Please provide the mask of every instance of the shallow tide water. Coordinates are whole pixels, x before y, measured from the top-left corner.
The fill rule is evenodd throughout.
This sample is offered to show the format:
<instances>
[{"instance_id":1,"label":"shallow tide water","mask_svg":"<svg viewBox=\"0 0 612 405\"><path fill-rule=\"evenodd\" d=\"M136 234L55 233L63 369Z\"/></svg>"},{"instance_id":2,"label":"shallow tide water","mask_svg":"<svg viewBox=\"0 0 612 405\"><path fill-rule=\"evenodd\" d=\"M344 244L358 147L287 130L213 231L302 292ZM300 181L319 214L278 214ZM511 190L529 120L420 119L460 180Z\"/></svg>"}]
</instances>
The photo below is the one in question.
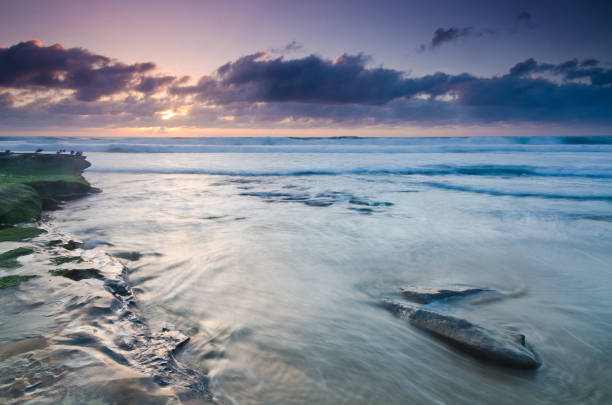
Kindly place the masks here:
<instances>
[{"instance_id":1,"label":"shallow tide water","mask_svg":"<svg viewBox=\"0 0 612 405\"><path fill-rule=\"evenodd\" d=\"M310 142L305 151L293 143L257 146L268 149L189 153L129 153L87 152L87 140L79 141L93 165L84 176L103 192L71 203L48 217L54 226L84 241L86 247L100 246L124 261L141 310L154 330L169 324L192 338L178 356L183 363L211 378L211 390L225 402L240 404L457 404L574 403L597 404L612 402L612 310L612 144L604 142L515 142L414 144L375 143L362 145L354 140L339 140L331 146ZM470 357L393 316L378 305L379 299L405 285L437 286L446 284L462 284L500 289L510 295L506 299L480 304L458 302L440 309L493 328L521 331L544 363L536 372L505 369ZM186 146L177 140L172 147Z\"/></svg>"}]
</instances>

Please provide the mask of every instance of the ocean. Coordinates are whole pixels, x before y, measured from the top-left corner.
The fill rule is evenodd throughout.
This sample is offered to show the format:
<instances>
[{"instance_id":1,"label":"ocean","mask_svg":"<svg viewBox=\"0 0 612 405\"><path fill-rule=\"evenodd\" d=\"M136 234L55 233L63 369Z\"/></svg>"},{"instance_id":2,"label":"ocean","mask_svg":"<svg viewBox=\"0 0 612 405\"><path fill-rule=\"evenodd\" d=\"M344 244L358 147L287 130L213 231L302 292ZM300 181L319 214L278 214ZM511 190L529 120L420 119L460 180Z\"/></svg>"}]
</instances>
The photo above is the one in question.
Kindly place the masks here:
<instances>
[{"instance_id":1,"label":"ocean","mask_svg":"<svg viewBox=\"0 0 612 405\"><path fill-rule=\"evenodd\" d=\"M229 404L599 404L612 402L612 189L612 137L332 138L33 138L2 137L0 148L21 151L81 150L92 164L84 176L102 192L68 203L63 210L48 212L45 221L84 242L86 248L100 247L125 262L138 304L151 328L174 327L192 338L176 356L182 363L210 378L210 390ZM390 314L379 305L380 299L407 285L442 286L452 284L491 288L507 293L505 299L483 303L458 301L441 309L487 327L521 332L543 362L536 372L508 369L473 358Z\"/></svg>"}]
</instances>

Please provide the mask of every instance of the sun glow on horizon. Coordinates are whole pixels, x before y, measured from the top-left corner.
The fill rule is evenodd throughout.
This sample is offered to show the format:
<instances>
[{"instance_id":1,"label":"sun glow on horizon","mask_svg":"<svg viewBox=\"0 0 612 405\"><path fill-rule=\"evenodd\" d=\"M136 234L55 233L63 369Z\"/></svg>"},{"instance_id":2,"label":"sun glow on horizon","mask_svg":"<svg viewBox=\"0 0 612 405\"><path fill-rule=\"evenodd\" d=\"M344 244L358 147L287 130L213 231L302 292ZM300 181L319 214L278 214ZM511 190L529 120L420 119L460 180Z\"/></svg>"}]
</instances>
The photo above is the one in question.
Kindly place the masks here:
<instances>
[{"instance_id":1,"label":"sun glow on horizon","mask_svg":"<svg viewBox=\"0 0 612 405\"><path fill-rule=\"evenodd\" d=\"M175 109L169 109L155 113L159 115L160 115L161 119L164 120L168 120L174 117L179 116L186 116L189 111L190 107L188 106L183 106Z\"/></svg>"}]
</instances>

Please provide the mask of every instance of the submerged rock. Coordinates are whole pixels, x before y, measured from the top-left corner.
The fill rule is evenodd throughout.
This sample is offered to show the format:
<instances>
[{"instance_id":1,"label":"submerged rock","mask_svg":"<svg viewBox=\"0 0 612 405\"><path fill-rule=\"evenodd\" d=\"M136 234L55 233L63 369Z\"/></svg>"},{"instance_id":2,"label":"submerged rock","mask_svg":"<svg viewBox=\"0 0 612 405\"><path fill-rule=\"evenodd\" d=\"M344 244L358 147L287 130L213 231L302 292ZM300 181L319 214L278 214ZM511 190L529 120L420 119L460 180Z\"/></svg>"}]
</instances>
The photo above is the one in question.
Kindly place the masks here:
<instances>
[{"instance_id":1,"label":"submerged rock","mask_svg":"<svg viewBox=\"0 0 612 405\"><path fill-rule=\"evenodd\" d=\"M541 364L536 355L526 344L524 335L492 330L479 326L465 319L439 313L435 311L395 301L385 298L383 304L399 317L406 320L412 325L420 329L431 333L447 341L466 352L476 357L494 362L500 365L524 369L537 369Z\"/></svg>"},{"instance_id":2,"label":"submerged rock","mask_svg":"<svg viewBox=\"0 0 612 405\"><path fill-rule=\"evenodd\" d=\"M131 261L139 261L142 256L141 252L135 251L121 251L123 252L119 252L113 253L114 256L123 259Z\"/></svg>"},{"instance_id":3,"label":"submerged rock","mask_svg":"<svg viewBox=\"0 0 612 405\"><path fill-rule=\"evenodd\" d=\"M68 242L62 245L63 248L69 250L74 250L78 248L82 247L83 243L72 240L69 240Z\"/></svg>"},{"instance_id":4,"label":"submerged rock","mask_svg":"<svg viewBox=\"0 0 612 405\"><path fill-rule=\"evenodd\" d=\"M440 289L416 286L400 287L401 294L407 299L414 302L422 304L428 304L432 302L444 299L472 296L478 294L499 295L503 294L497 290L478 288L460 287L456 287L444 289Z\"/></svg>"},{"instance_id":5,"label":"submerged rock","mask_svg":"<svg viewBox=\"0 0 612 405\"><path fill-rule=\"evenodd\" d=\"M97 279L101 279L102 277L99 270L91 268L92 269L65 269L49 270L52 276L59 276L68 278L75 281L92 278Z\"/></svg>"}]
</instances>

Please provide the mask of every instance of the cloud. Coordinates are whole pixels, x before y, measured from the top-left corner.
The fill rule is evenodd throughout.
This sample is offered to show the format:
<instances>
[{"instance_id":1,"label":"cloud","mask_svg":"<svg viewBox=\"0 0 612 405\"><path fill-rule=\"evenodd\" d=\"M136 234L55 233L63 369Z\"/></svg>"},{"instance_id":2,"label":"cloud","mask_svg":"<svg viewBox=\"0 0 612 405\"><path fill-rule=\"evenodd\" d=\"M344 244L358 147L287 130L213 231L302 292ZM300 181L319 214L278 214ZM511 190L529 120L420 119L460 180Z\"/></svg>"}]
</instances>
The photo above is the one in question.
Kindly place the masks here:
<instances>
[{"instance_id":1,"label":"cloud","mask_svg":"<svg viewBox=\"0 0 612 405\"><path fill-rule=\"evenodd\" d=\"M532 19L532 14L528 12L523 10L518 14L516 18L516 22L518 26L523 26L529 28L533 28Z\"/></svg>"},{"instance_id":2,"label":"cloud","mask_svg":"<svg viewBox=\"0 0 612 405\"><path fill-rule=\"evenodd\" d=\"M31 40L22 42L7 48L0 48L0 87L18 89L26 88L43 90L54 89L74 90L76 99L84 101L94 101L103 97L131 90L149 93L174 81L174 77L145 77L157 66L149 62L143 63L127 64L115 61L106 56L95 54L81 48L73 48L67 49L58 44L47 46L38 41Z\"/></svg>"},{"instance_id":3,"label":"cloud","mask_svg":"<svg viewBox=\"0 0 612 405\"><path fill-rule=\"evenodd\" d=\"M417 52L424 52L428 49L432 51L447 43L451 43L463 38L476 38L497 35L500 29L487 28L477 29L471 26L466 27L451 27L447 28L441 27L437 28L434 32L431 40L426 45L425 43L421 44L417 48ZM518 27L533 28L532 17L530 13L526 11L522 11L515 17L515 26L507 31L510 33L516 33Z\"/></svg>"},{"instance_id":4,"label":"cloud","mask_svg":"<svg viewBox=\"0 0 612 405\"><path fill-rule=\"evenodd\" d=\"M15 97L11 94L7 92L2 92L4 93L0 93L0 110L3 109L11 107L14 103L15 101Z\"/></svg>"},{"instance_id":5,"label":"cloud","mask_svg":"<svg viewBox=\"0 0 612 405\"><path fill-rule=\"evenodd\" d=\"M592 67L598 65L600 62L598 60L594 59L586 59L582 61L580 65L582 67Z\"/></svg>"},{"instance_id":6,"label":"cloud","mask_svg":"<svg viewBox=\"0 0 612 405\"><path fill-rule=\"evenodd\" d=\"M459 27L442 28L442 27L436 29L433 34L432 38L428 44L421 44L417 49L418 52L423 52L429 49L432 51L447 43L451 43L463 38L475 38L494 35L498 32L494 29L489 28L476 30L471 26L461 28Z\"/></svg>"},{"instance_id":7,"label":"cloud","mask_svg":"<svg viewBox=\"0 0 612 405\"><path fill-rule=\"evenodd\" d=\"M155 93L167 87L171 84L177 81L176 76L164 76L154 77L148 76L141 79L139 84L134 87L134 89L140 92L148 94Z\"/></svg>"},{"instance_id":8,"label":"cloud","mask_svg":"<svg viewBox=\"0 0 612 405\"><path fill-rule=\"evenodd\" d=\"M562 80L569 81L580 79L587 79L592 86L606 86L612 84L612 69L608 68L600 67L600 61L593 59L586 59L580 62L578 59L572 59L559 64L539 63L532 58L530 58L513 66L509 71L510 75L519 77L539 73L543 73L555 76L559 76Z\"/></svg>"},{"instance_id":9,"label":"cloud","mask_svg":"<svg viewBox=\"0 0 612 405\"><path fill-rule=\"evenodd\" d=\"M226 63L210 75L203 76L191 86L188 78L169 75L152 75L154 63L127 64L78 48L66 49L58 45L46 47L37 42L24 42L8 48L0 48L0 126L5 128L29 126L122 127L184 126L193 127L292 127L387 125L415 124L419 126L536 123L571 123L612 125L612 70L596 59L571 59L559 64L542 63L530 58L512 66L507 74L489 77L479 77L468 73L450 74L439 72L415 77L398 70L374 65L372 58L364 54L344 54L332 59L311 55L299 58L272 57L268 52L257 52Z\"/></svg>"},{"instance_id":10,"label":"cloud","mask_svg":"<svg viewBox=\"0 0 612 405\"><path fill-rule=\"evenodd\" d=\"M437 48L443 44L448 42L452 42L462 37L475 36L473 27L469 26L469 27L460 28L456 27L451 27L447 29L441 28L436 29L430 44L431 49Z\"/></svg>"},{"instance_id":11,"label":"cloud","mask_svg":"<svg viewBox=\"0 0 612 405\"><path fill-rule=\"evenodd\" d=\"M540 64L531 58L512 67L509 74L487 78L478 77L468 74L451 75L440 72L419 77L406 77L402 71L368 66L372 59L362 54L352 55L344 54L330 61L314 55L296 59L271 58L263 53L255 53L221 66L213 76L204 76L196 86L176 87L170 90L176 94L195 94L201 102L223 106L234 115L244 114L255 119L275 117L282 121L284 113L292 119L322 117L328 120L369 117L377 122L385 118L397 121L412 119L444 121L479 122L565 120L589 118L598 121L612 121L608 109L612 107L612 88L603 86L608 76L602 72L596 75L599 68L582 69L579 60L572 60L559 64ZM560 83L542 78L532 79L531 72L550 72L563 75L566 82ZM571 80L589 74L592 82L588 84ZM388 105L394 106L391 113Z\"/></svg>"},{"instance_id":12,"label":"cloud","mask_svg":"<svg viewBox=\"0 0 612 405\"><path fill-rule=\"evenodd\" d=\"M292 41L286 45L280 48L271 48L269 51L272 53L283 55L295 52L301 51L303 48L303 44L300 43L294 40Z\"/></svg>"},{"instance_id":13,"label":"cloud","mask_svg":"<svg viewBox=\"0 0 612 405\"><path fill-rule=\"evenodd\" d=\"M410 81L404 80L402 72L383 68L367 68L366 64L371 60L368 56L361 54L353 55L343 54L332 61L313 55L297 59L270 58L264 53L260 52L239 58L220 67L214 76L203 76L196 86L176 87L170 90L175 94L197 94L200 100L212 102L216 104L225 104L237 101L262 102L293 102L333 104L338 103L383 104L395 98L415 92L405 87L412 85Z\"/></svg>"}]
</instances>

